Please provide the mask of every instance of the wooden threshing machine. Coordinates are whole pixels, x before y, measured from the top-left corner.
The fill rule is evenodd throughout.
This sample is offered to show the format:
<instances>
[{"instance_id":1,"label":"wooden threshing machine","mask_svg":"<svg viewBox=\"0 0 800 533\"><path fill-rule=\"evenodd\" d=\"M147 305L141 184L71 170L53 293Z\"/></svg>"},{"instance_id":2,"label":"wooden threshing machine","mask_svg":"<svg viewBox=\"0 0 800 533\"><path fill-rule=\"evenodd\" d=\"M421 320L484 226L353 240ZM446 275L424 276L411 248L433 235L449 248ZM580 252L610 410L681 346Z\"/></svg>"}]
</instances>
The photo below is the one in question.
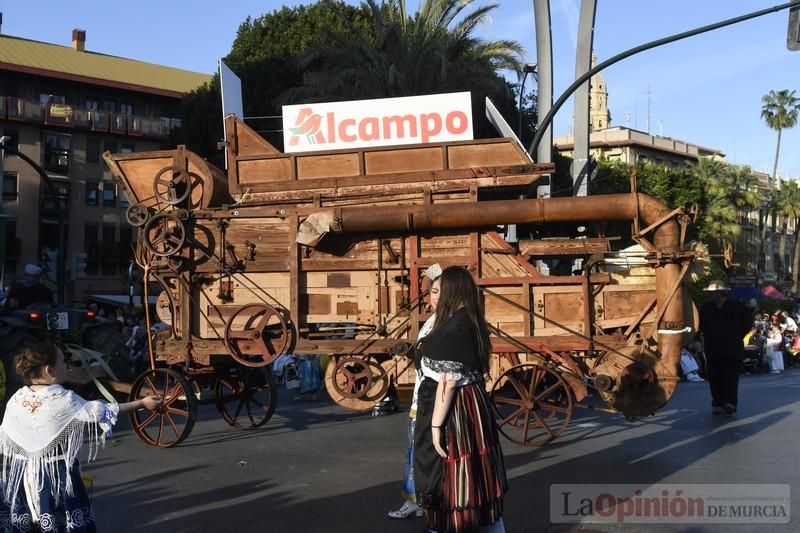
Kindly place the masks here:
<instances>
[{"instance_id":1,"label":"wooden threshing machine","mask_svg":"<svg viewBox=\"0 0 800 533\"><path fill-rule=\"evenodd\" d=\"M148 280L162 286L155 312L170 327L154 336L150 344L151 369L135 380L132 396L161 390L168 399L157 413L134 415L134 430L150 446L174 446L190 433L198 399L210 396L227 423L239 427L258 427L272 416L276 399L267 368L282 353L331 355L324 377L327 391L340 406L358 411L374 406L392 385L401 393L413 387L413 343L428 313L423 272L430 264L459 265L470 269L480 287L492 336L491 370L487 380L504 435L527 446L548 442L565 430L575 407L585 405L589 387L606 403L599 408L633 417L652 415L669 400L677 384L681 345L695 320L682 282L697 253L684 251L683 241L690 216L682 210L671 211L650 196L635 193L576 198L512 199L553 169L533 163L514 140L507 138L289 154L283 154L236 118L226 118L228 171L222 172L183 147L166 151L104 156L129 198L128 221L139 229L136 257ZM616 255L608 238L523 240L510 245L496 229L503 224L586 224L595 221L630 221L644 267L637 277L608 272L605 263ZM543 276L533 259L584 258L582 275Z\"/></svg>"}]
</instances>

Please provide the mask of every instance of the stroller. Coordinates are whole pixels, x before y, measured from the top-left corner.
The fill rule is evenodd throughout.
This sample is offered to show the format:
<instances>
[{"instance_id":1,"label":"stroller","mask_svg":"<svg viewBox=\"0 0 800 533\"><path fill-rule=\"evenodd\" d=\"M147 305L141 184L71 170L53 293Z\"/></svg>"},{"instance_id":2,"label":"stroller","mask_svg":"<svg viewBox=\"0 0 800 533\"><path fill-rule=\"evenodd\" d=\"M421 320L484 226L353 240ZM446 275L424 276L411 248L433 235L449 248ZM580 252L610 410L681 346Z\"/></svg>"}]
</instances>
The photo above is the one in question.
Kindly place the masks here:
<instances>
[{"instance_id":1,"label":"stroller","mask_svg":"<svg viewBox=\"0 0 800 533\"><path fill-rule=\"evenodd\" d=\"M760 331L751 337L748 345L744 347L744 355L741 362L740 369L741 373L759 373L769 371L769 363L766 359L766 336Z\"/></svg>"}]
</instances>

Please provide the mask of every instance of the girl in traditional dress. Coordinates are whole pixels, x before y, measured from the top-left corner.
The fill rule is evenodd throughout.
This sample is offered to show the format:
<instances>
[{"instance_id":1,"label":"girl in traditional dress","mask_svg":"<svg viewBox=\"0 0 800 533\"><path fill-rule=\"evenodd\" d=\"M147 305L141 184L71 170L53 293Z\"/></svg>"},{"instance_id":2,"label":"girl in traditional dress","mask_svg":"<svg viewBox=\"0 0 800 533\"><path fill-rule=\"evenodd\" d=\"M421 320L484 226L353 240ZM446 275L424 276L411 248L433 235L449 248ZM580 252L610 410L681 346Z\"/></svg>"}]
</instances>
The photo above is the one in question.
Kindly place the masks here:
<instances>
[{"instance_id":1,"label":"girl in traditional dress","mask_svg":"<svg viewBox=\"0 0 800 533\"><path fill-rule=\"evenodd\" d=\"M83 484L78 457L87 429L90 442L89 459L93 459L97 450L117 420L117 416L141 408L154 410L161 401L156 395L118 405L97 401L87 401L60 385L66 380L67 368L63 352L52 343L38 343L17 355L16 368L26 384L9 399L0 430L0 451L3 455L0 482L3 497L0 506L0 531L9 533L36 532L95 532L96 528L90 500Z\"/></svg>"},{"instance_id":2,"label":"girl in traditional dress","mask_svg":"<svg viewBox=\"0 0 800 533\"><path fill-rule=\"evenodd\" d=\"M495 419L485 387L484 376L487 370L490 344L487 326L472 276L462 267L449 267L441 275L440 295L433 330L420 342L421 367L424 380L420 386L414 440L414 470L418 501L423 506L429 531L462 533L482 531L503 532L503 498L509 489Z\"/></svg>"},{"instance_id":3,"label":"girl in traditional dress","mask_svg":"<svg viewBox=\"0 0 800 533\"><path fill-rule=\"evenodd\" d=\"M415 356L416 379L409 414L408 441L404 471L402 494L405 501L399 509L389 512L388 517L396 519L403 519L412 516L420 517L423 513L422 508L417 504L414 480L414 456L413 445L419 387L423 379L419 358ZM442 273L441 267L437 262L424 271L430 285L429 294L429 305L434 312L426 321L418 333L417 342L431 332L436 316L435 312L438 304L440 289L439 279Z\"/></svg>"}]
</instances>

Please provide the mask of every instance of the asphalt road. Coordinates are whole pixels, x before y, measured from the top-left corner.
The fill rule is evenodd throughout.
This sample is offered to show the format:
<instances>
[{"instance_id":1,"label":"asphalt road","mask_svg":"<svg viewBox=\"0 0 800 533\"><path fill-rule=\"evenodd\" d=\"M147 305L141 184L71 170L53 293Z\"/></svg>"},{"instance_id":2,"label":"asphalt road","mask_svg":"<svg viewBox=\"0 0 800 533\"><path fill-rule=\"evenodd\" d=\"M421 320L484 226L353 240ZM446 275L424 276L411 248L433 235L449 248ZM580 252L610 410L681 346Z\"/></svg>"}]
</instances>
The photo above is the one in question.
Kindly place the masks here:
<instances>
[{"instance_id":1,"label":"asphalt road","mask_svg":"<svg viewBox=\"0 0 800 533\"><path fill-rule=\"evenodd\" d=\"M781 532L800 532L800 470L798 455L800 438L800 370L787 370L786 374L744 376L740 385L740 412L735 418L710 415L708 388L704 383L681 383L673 400L653 417L632 423L617 415L578 411L567 433L544 448L528 449L503 441L511 489L506 502L506 525L508 533L566 531L580 528L584 531ZM94 479L93 499L100 531L195 532L332 532L402 533L422 531L422 520L392 521L384 513L398 506L407 419L406 412L380 417L348 412L327 401L295 402L283 390L276 414L266 426L256 431L237 431L226 426L212 406L200 408L200 417L187 441L174 449L163 450L148 448L121 422L111 443L83 471ZM792 523L766 526L678 525L568 526L549 523L549 486L556 483L736 483L785 483L791 485Z\"/></svg>"}]
</instances>

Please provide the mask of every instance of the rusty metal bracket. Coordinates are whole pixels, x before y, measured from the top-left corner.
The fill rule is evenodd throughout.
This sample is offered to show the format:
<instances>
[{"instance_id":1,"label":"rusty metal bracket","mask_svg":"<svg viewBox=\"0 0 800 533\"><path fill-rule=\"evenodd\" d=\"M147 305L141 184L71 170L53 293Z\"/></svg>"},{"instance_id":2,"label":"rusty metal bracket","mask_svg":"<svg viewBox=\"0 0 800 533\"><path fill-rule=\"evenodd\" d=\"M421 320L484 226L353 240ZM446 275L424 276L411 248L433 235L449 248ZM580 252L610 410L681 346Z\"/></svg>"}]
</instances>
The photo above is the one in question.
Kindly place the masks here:
<instances>
[{"instance_id":1,"label":"rusty metal bracket","mask_svg":"<svg viewBox=\"0 0 800 533\"><path fill-rule=\"evenodd\" d=\"M654 321L652 326L645 337L646 341L652 339L658 328L658 325L662 318L666 310L669 306L688 271L690 264L689 262L685 262L682 266L680 274L675 281L668 292L668 296L663 306L659 311Z\"/></svg>"}]
</instances>

